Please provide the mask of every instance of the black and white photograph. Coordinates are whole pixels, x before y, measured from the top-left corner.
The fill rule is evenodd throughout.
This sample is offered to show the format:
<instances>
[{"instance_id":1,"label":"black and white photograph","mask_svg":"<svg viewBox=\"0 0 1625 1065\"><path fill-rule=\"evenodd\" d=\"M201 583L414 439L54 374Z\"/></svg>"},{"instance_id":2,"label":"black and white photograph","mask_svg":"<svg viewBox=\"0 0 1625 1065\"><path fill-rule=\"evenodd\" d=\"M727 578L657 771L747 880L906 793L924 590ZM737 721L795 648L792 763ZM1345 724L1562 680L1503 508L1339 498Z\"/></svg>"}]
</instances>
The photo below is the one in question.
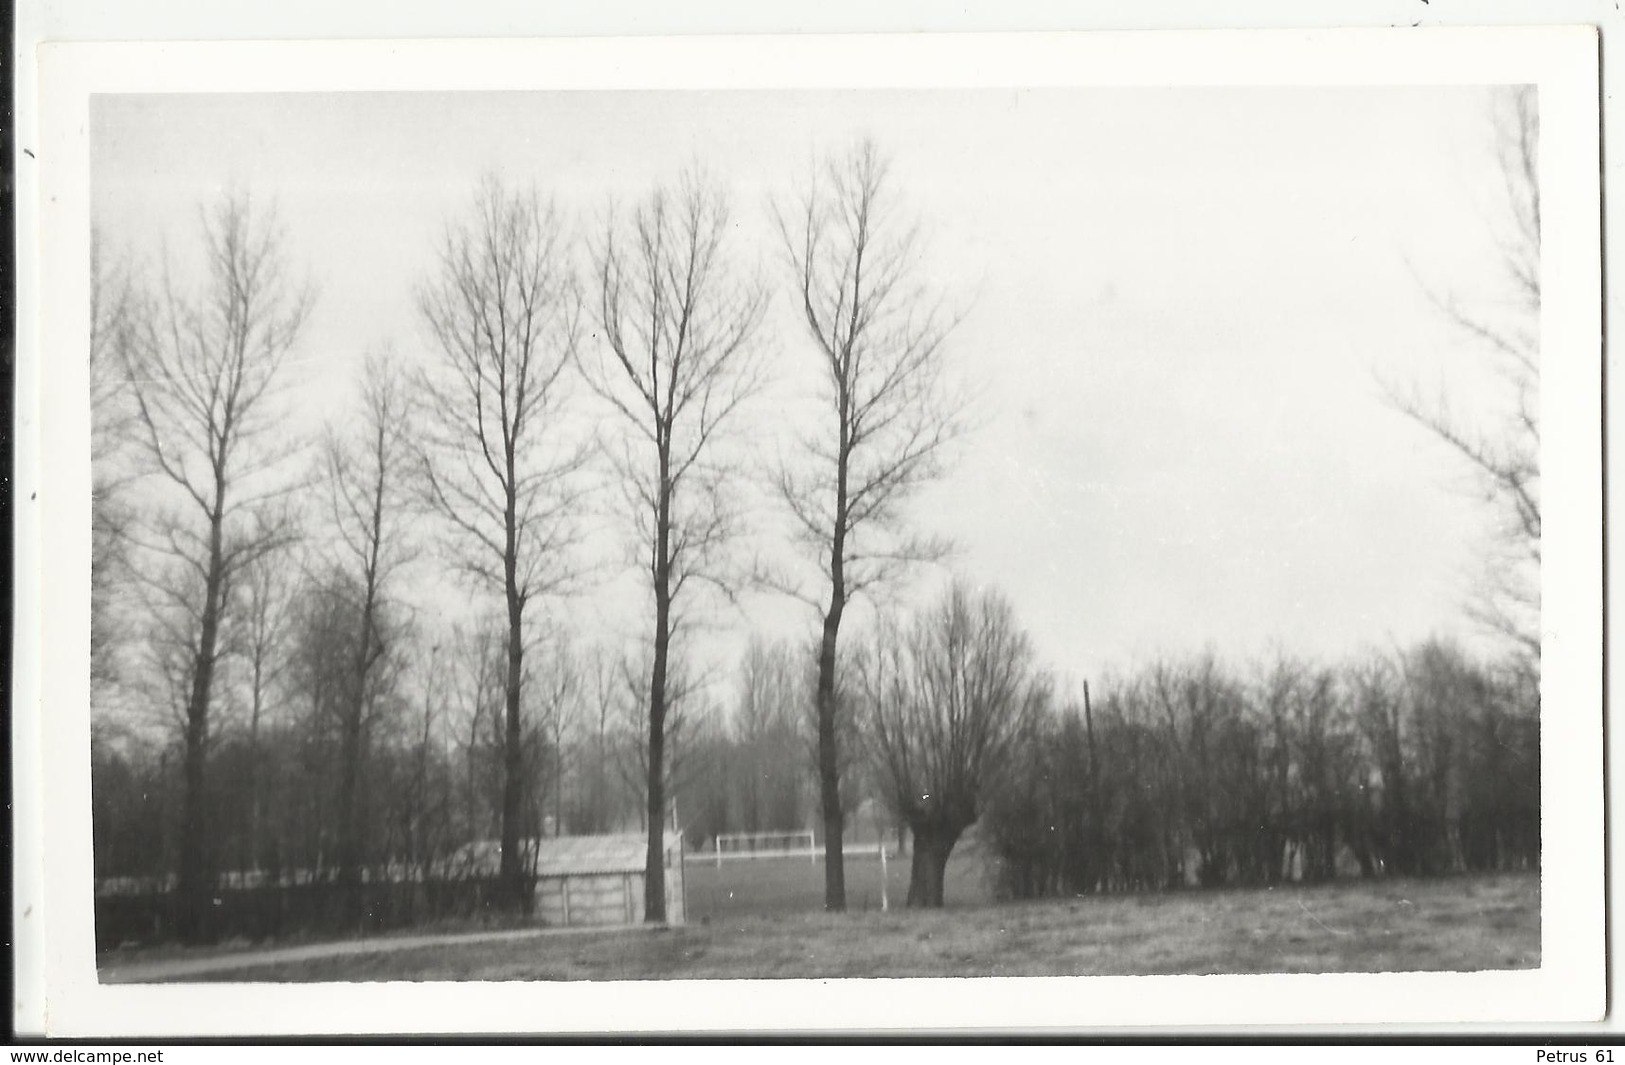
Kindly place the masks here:
<instances>
[{"instance_id":1,"label":"black and white photograph","mask_svg":"<svg viewBox=\"0 0 1625 1065\"><path fill-rule=\"evenodd\" d=\"M1573 504L1599 482L1553 488L1552 447L1600 447L1597 406L1553 406L1548 387L1598 389L1596 204L1568 95L1511 61L1504 76L1259 77L1087 79L1039 48L1032 82L844 84L754 76L719 85L705 48L671 46L660 85L608 76L561 83L288 84L210 73L197 90L104 88L84 74L73 297L81 316L49 341L78 367L89 486L82 504L84 747L74 758L78 894L98 993L182 985L498 984L548 988L710 981L716 998L805 982L1017 978L1291 977L1529 979L1594 963L1567 922L1601 914L1601 838L1551 820L1566 782L1600 789L1601 711L1595 677L1600 620L1553 587L1542 504L1581 586L1601 573ZM1596 44L1583 34L1536 43L1593 65Z\"/></svg>"}]
</instances>

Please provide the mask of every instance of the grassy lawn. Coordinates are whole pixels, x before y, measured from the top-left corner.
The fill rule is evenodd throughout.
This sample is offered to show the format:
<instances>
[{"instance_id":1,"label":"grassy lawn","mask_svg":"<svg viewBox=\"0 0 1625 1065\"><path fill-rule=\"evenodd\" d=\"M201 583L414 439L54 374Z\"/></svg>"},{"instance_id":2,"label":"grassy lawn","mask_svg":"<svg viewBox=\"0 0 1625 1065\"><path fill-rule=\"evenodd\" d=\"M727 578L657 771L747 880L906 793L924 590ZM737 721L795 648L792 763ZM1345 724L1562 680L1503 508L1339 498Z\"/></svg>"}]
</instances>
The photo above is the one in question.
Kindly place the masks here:
<instances>
[{"instance_id":1,"label":"grassy lawn","mask_svg":"<svg viewBox=\"0 0 1625 1065\"><path fill-rule=\"evenodd\" d=\"M685 868L687 905L691 921L725 921L743 917L819 912L823 909L824 864L803 859L762 859L725 862L718 866L703 862L690 862ZM961 846L951 855L945 880L945 895L950 906L984 905L990 902L983 853L973 846ZM860 914L882 908L881 862L875 854L847 855L844 864L849 911ZM891 906L900 908L906 898L910 869L908 855L886 862L886 892Z\"/></svg>"},{"instance_id":2,"label":"grassy lawn","mask_svg":"<svg viewBox=\"0 0 1625 1065\"><path fill-rule=\"evenodd\" d=\"M360 953L214 973L206 979L272 981L660 979L1106 975L1505 969L1538 967L1540 946L1539 877L1534 873L1489 876L1091 898L1011 904L960 905L934 912L858 910L840 916L813 912L749 912L767 905L761 898L739 898L732 911L704 913L695 892L715 887L690 881L691 924L666 930L623 930L495 943L445 944L381 954Z\"/></svg>"}]
</instances>

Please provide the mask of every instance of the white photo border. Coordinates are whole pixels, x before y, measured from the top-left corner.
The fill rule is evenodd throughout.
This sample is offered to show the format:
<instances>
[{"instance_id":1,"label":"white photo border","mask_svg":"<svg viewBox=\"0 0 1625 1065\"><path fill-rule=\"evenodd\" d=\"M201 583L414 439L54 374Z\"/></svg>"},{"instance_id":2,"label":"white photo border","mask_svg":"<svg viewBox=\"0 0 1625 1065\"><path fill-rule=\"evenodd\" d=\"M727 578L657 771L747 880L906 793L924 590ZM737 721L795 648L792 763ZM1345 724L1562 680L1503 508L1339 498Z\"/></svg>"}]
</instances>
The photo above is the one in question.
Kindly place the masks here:
<instances>
[{"instance_id":1,"label":"white photo border","mask_svg":"<svg viewBox=\"0 0 1625 1065\"><path fill-rule=\"evenodd\" d=\"M1316 30L350 42L48 44L38 51L38 202L34 244L22 224L18 386L19 499L37 490L37 506L20 515L15 759L19 989L37 986L50 1035L94 1037L397 1033L1109 1028L1210 1030L1271 1025L1466 1025L1485 1028L1598 1020L1606 1009L1603 786L1601 261L1597 34L1591 27L1513 27L1488 29ZM1018 88L1052 86L1391 85L1535 84L1540 88L1543 231L1542 399L1545 532L1543 587L1542 957L1539 970L1473 973L975 979L334 985L99 985L94 962L88 711L90 480L85 318L88 299L90 97L102 93L841 88Z\"/></svg>"}]
</instances>

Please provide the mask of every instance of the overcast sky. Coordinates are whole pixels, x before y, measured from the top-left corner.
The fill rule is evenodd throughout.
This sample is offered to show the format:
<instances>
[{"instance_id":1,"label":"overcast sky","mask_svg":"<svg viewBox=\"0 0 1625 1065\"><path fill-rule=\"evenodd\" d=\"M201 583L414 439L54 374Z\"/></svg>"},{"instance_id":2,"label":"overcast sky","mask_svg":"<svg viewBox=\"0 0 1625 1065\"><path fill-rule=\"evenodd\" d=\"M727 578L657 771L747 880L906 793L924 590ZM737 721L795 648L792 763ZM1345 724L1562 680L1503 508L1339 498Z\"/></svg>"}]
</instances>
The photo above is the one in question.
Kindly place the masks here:
<instances>
[{"instance_id":1,"label":"overcast sky","mask_svg":"<svg viewBox=\"0 0 1625 1065\"><path fill-rule=\"evenodd\" d=\"M926 227L929 275L967 315L950 342L953 373L974 391L976 430L959 445L947 477L917 500L919 527L956 540L955 571L1008 592L1046 663L1074 679L1198 648L1251 656L1274 646L1329 657L1435 634L1472 638L1462 611L1489 520L1454 457L1383 403L1379 378L1451 384L1463 410L1488 395L1484 367L1427 303L1424 283L1475 299L1491 296L1496 174L1488 144L1488 90L1466 87L856 92L523 93L99 97L92 110L93 216L112 244L185 268L196 246L198 207L231 186L276 204L291 255L318 283L321 297L292 365L294 400L311 422L340 408L364 352L388 340L407 359L427 353L413 300L446 222L465 208L482 173L534 184L587 225L697 161L733 191L738 245L780 294L768 320L773 359L790 391L812 356L783 290L782 260L768 233L768 200L794 191L819 155L870 135L889 156L904 199ZM699 652L726 661L750 627L810 636L812 616L769 596L751 596ZM573 607L607 633L641 626L626 577ZM763 426L787 408L774 399L756 411ZM913 590L928 595L943 575L925 571Z\"/></svg>"}]
</instances>

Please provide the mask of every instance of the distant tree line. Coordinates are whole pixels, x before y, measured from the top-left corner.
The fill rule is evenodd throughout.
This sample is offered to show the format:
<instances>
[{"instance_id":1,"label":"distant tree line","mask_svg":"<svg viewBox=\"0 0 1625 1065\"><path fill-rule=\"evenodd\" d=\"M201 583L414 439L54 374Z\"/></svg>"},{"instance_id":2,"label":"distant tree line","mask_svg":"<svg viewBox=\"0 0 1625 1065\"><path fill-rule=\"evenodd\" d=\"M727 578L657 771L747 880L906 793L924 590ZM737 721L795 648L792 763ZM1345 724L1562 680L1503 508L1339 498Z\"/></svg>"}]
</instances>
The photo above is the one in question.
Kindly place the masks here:
<instances>
[{"instance_id":1,"label":"distant tree line","mask_svg":"<svg viewBox=\"0 0 1625 1065\"><path fill-rule=\"evenodd\" d=\"M941 906L943 871L955 845L974 825L998 892L1016 898L1383 876L1539 868L1539 689L1523 670L1477 661L1446 642L1329 666L1284 656L1238 671L1210 655L1157 663L1064 699L1037 664L1006 600L960 583L913 616L887 617L856 646L839 674L849 745L862 759L848 770L847 814L866 797L912 836L911 905ZM270 598L274 608L243 608L279 634L277 665L267 670L247 645L225 673L239 704L212 748L210 805L221 849L207 856L227 888L341 884L346 861L343 734L357 627L350 598L313 584L281 598L250 581L244 595ZM480 880L467 845L494 837L502 816L504 652L499 620L438 645L425 663L385 663L361 731L365 767L356 817L358 878L372 883ZM690 846L703 847L719 833L801 830L817 821L814 674L808 649L755 639L743 655L730 706L704 706L678 681L667 775ZM597 833L641 824L646 766L640 663L581 653L556 639L545 657L563 671L526 685L522 835ZM99 730L93 748L97 875L104 885L149 891L177 868L180 742L149 746Z\"/></svg>"},{"instance_id":2,"label":"distant tree line","mask_svg":"<svg viewBox=\"0 0 1625 1065\"><path fill-rule=\"evenodd\" d=\"M1014 756L1023 768L991 802L983 836L997 855L1000 888L1011 897L1324 880L1339 876L1419 875L1537 868L1540 860L1539 690L1525 671L1477 662L1452 645L1429 641L1407 651L1366 657L1334 668L1287 657L1242 672L1210 656L1157 663L1026 720Z\"/></svg>"},{"instance_id":3,"label":"distant tree line","mask_svg":"<svg viewBox=\"0 0 1625 1065\"><path fill-rule=\"evenodd\" d=\"M375 667L359 726L350 721L360 620L347 590L265 569L243 584L237 615L248 628L222 661L220 716L207 753L211 887L476 878L493 871L475 868L467 845L498 838L502 818L506 657L500 619L454 632L423 653L424 638L397 615L380 615L377 626L393 649ZM756 640L745 651L730 704L702 704L685 677L676 675L667 776L689 846L702 847L719 833L807 829L815 816L808 656L787 645ZM647 727L640 662L576 648L556 634L538 642L549 667L528 673L522 710L521 838L644 829ZM103 717L92 734L92 783L95 873L105 891L150 892L168 888L179 864L184 736L129 728ZM358 767L352 784L343 768L353 758Z\"/></svg>"}]
</instances>

